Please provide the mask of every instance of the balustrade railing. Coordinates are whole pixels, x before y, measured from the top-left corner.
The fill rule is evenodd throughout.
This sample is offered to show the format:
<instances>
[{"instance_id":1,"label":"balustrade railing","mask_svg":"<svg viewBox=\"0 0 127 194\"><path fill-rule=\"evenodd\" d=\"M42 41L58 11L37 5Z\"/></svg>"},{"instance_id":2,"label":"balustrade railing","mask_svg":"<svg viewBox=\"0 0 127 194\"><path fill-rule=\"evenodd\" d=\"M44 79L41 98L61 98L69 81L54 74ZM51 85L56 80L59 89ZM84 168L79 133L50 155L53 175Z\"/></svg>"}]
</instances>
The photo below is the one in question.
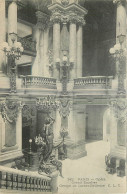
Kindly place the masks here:
<instances>
[{"instance_id":1,"label":"balustrade railing","mask_svg":"<svg viewBox=\"0 0 127 194\"><path fill-rule=\"evenodd\" d=\"M26 37L19 37L18 35L17 40L19 43L20 41L24 49L25 50L33 52L36 52L36 42L31 40L32 39L30 39Z\"/></svg>"},{"instance_id":2,"label":"balustrade railing","mask_svg":"<svg viewBox=\"0 0 127 194\"><path fill-rule=\"evenodd\" d=\"M21 79L22 77L22 87L25 88L45 88L52 89L56 89L56 79L52 78L41 77L28 75L29 76L20 76Z\"/></svg>"},{"instance_id":3,"label":"balustrade railing","mask_svg":"<svg viewBox=\"0 0 127 194\"><path fill-rule=\"evenodd\" d=\"M0 190L4 189L13 190L31 191L41 192L51 192L51 178L48 178L50 177L40 175L34 172L28 172L22 171L15 169L13 169L6 167L1 166L0 169Z\"/></svg>"},{"instance_id":4,"label":"balustrade railing","mask_svg":"<svg viewBox=\"0 0 127 194\"><path fill-rule=\"evenodd\" d=\"M75 79L74 80L74 89L95 89L93 88L97 89L95 88L106 89L110 89L112 85L112 82L113 76L90 76L86 77L83 77Z\"/></svg>"}]
</instances>

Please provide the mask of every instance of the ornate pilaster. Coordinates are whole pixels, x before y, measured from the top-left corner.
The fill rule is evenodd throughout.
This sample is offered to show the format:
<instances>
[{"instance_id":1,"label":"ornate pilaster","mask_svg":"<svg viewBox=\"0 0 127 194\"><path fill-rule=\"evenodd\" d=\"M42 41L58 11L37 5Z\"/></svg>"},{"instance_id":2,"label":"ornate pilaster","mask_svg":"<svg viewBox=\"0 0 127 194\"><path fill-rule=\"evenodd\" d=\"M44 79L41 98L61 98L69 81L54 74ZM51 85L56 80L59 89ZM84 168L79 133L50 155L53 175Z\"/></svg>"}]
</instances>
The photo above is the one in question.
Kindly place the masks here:
<instances>
[{"instance_id":1,"label":"ornate pilaster","mask_svg":"<svg viewBox=\"0 0 127 194\"><path fill-rule=\"evenodd\" d=\"M0 35L0 46L4 41L5 43L6 33L6 26L5 23L6 25L5 21L6 23L5 19L6 21L5 13L5 0L0 0L0 23L2 27L1 26ZM5 54L0 48L0 73L2 73L3 72L5 67L4 68L5 62Z\"/></svg>"},{"instance_id":2,"label":"ornate pilaster","mask_svg":"<svg viewBox=\"0 0 127 194\"><path fill-rule=\"evenodd\" d=\"M63 137L69 136L68 125L68 119L70 112L71 106L72 108L72 103L69 99L64 97L64 99L63 97L60 101L59 111L61 118L61 127L60 131L61 137L65 138Z\"/></svg>"},{"instance_id":3,"label":"ornate pilaster","mask_svg":"<svg viewBox=\"0 0 127 194\"><path fill-rule=\"evenodd\" d=\"M127 110L127 103L126 98L117 98L119 99L112 100L110 104L110 107L112 111L114 114L114 115L117 119L117 132L116 130L117 136L117 144L121 146L125 146L126 136L126 126Z\"/></svg>"},{"instance_id":4,"label":"ornate pilaster","mask_svg":"<svg viewBox=\"0 0 127 194\"><path fill-rule=\"evenodd\" d=\"M126 71L126 56L123 55L123 56L118 59L118 94L125 94L126 93L125 86Z\"/></svg>"},{"instance_id":5,"label":"ornate pilaster","mask_svg":"<svg viewBox=\"0 0 127 194\"><path fill-rule=\"evenodd\" d=\"M0 108L1 114L3 118L5 125L6 126L2 128L1 131L2 136L0 138L2 138L2 144L0 152L2 153L1 158L0 156L0 161L4 161L10 159L14 159L14 158L22 156L22 110L23 104L19 101L14 100L10 99L6 99L0 103ZM10 153L11 150L11 155Z\"/></svg>"}]
</instances>

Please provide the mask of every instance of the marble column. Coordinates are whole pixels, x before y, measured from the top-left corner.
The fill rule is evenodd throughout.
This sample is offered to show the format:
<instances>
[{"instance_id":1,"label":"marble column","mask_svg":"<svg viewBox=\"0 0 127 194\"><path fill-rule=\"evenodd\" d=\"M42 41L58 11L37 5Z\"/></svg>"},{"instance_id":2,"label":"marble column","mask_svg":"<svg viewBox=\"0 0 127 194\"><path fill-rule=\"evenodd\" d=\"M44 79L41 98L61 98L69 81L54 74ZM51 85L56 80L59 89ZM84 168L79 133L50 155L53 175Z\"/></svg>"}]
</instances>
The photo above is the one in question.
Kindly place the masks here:
<instances>
[{"instance_id":1,"label":"marble column","mask_svg":"<svg viewBox=\"0 0 127 194\"><path fill-rule=\"evenodd\" d=\"M124 2L125 1L119 0L114 0L114 3L118 4L117 5L116 20L116 37L121 34L124 35L126 35L126 8ZM118 40L117 41L118 43Z\"/></svg>"},{"instance_id":2,"label":"marble column","mask_svg":"<svg viewBox=\"0 0 127 194\"><path fill-rule=\"evenodd\" d=\"M35 58L33 58L32 67L32 75L35 76L40 76L41 75L40 60L40 30L38 26L36 26L38 25L34 26L32 34L33 38L33 41L36 41L36 51L37 53Z\"/></svg>"},{"instance_id":3,"label":"marble column","mask_svg":"<svg viewBox=\"0 0 127 194\"><path fill-rule=\"evenodd\" d=\"M54 21L53 26L53 58L54 62L53 73L53 77L59 80L59 71L56 66L56 62L59 58L60 60L60 20L56 20L58 21Z\"/></svg>"},{"instance_id":4,"label":"marble column","mask_svg":"<svg viewBox=\"0 0 127 194\"><path fill-rule=\"evenodd\" d=\"M50 77L49 69L48 54L48 50L49 44L48 46L49 39L48 41L49 37L49 27L47 26L44 31L44 60L43 58L44 62L44 77Z\"/></svg>"},{"instance_id":5,"label":"marble column","mask_svg":"<svg viewBox=\"0 0 127 194\"><path fill-rule=\"evenodd\" d=\"M116 10L116 44L119 44L119 35L124 35L126 37L126 16L127 18L126 11L126 2L122 0L114 0L113 2L115 3L117 7ZM126 61L125 57L124 58L123 56L122 63L120 57L116 62L116 79L118 82L118 91L119 95L121 93L125 93L125 88L124 90L125 86L124 86L126 83L125 76L124 74L126 70L125 69ZM122 44L121 43L122 48L125 48L126 46L126 39L125 37L124 40Z\"/></svg>"},{"instance_id":6,"label":"marble column","mask_svg":"<svg viewBox=\"0 0 127 194\"><path fill-rule=\"evenodd\" d=\"M0 45L4 42L6 41L6 27L5 18L6 20L5 15L5 0L0 0L0 22L1 26L0 33ZM5 66L5 54L0 48L0 77L2 74L1 74L4 70Z\"/></svg>"},{"instance_id":7,"label":"marble column","mask_svg":"<svg viewBox=\"0 0 127 194\"><path fill-rule=\"evenodd\" d=\"M111 128L110 126L111 132L111 148L110 152L111 156L114 156L118 158L124 158L125 160L126 156L126 124L127 106L126 99L122 98L119 98L115 101L111 101L111 107L110 105L111 113Z\"/></svg>"},{"instance_id":8,"label":"marble column","mask_svg":"<svg viewBox=\"0 0 127 194\"><path fill-rule=\"evenodd\" d=\"M77 35L77 78L80 77L82 77L82 63L83 61L82 59L83 55L82 57L83 47L82 32L82 25L80 25L78 26Z\"/></svg>"},{"instance_id":9,"label":"marble column","mask_svg":"<svg viewBox=\"0 0 127 194\"><path fill-rule=\"evenodd\" d=\"M70 21L70 34L69 49L69 57L70 61L73 61L74 63L74 65L70 73L70 79L73 79L77 77L76 73L77 69L77 65L76 61L77 57L77 50L76 45L77 47L76 38L76 23L74 21Z\"/></svg>"},{"instance_id":10,"label":"marble column","mask_svg":"<svg viewBox=\"0 0 127 194\"><path fill-rule=\"evenodd\" d=\"M43 26L40 33L40 75L44 77L44 33Z\"/></svg>"},{"instance_id":11,"label":"marble column","mask_svg":"<svg viewBox=\"0 0 127 194\"><path fill-rule=\"evenodd\" d=\"M12 36L9 34L14 33L14 37L12 37L16 40L17 40L17 0L13 0L9 5L8 10L8 42L10 46L14 43L12 42L11 38Z\"/></svg>"},{"instance_id":12,"label":"marble column","mask_svg":"<svg viewBox=\"0 0 127 194\"><path fill-rule=\"evenodd\" d=\"M16 123L16 143L18 146L18 150L22 152L22 108L19 108L19 111Z\"/></svg>"}]
</instances>

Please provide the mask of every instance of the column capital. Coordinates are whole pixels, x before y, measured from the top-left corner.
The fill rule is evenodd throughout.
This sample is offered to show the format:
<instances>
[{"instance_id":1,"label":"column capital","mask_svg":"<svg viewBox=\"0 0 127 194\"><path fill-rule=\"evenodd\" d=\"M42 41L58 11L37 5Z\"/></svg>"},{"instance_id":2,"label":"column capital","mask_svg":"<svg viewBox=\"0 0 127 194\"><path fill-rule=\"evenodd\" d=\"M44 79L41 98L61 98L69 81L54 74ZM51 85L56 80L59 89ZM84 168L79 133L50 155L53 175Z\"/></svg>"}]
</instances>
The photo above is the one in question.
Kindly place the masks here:
<instances>
[{"instance_id":1,"label":"column capital","mask_svg":"<svg viewBox=\"0 0 127 194\"><path fill-rule=\"evenodd\" d=\"M113 0L113 3L117 5L118 6L123 4L123 2L124 4L126 0Z\"/></svg>"},{"instance_id":2,"label":"column capital","mask_svg":"<svg viewBox=\"0 0 127 194\"><path fill-rule=\"evenodd\" d=\"M37 24L36 24L38 28L43 29L44 30L47 26L48 28L49 21L49 17L50 19L49 15L46 14L41 11L37 11L36 14L37 20Z\"/></svg>"},{"instance_id":3,"label":"column capital","mask_svg":"<svg viewBox=\"0 0 127 194\"><path fill-rule=\"evenodd\" d=\"M53 24L56 23L61 23L61 14L57 13L53 13L53 14L50 19L50 20Z\"/></svg>"},{"instance_id":4,"label":"column capital","mask_svg":"<svg viewBox=\"0 0 127 194\"><path fill-rule=\"evenodd\" d=\"M8 5L9 4L14 3L18 4L17 3L21 2L21 0L7 0Z\"/></svg>"}]
</instances>

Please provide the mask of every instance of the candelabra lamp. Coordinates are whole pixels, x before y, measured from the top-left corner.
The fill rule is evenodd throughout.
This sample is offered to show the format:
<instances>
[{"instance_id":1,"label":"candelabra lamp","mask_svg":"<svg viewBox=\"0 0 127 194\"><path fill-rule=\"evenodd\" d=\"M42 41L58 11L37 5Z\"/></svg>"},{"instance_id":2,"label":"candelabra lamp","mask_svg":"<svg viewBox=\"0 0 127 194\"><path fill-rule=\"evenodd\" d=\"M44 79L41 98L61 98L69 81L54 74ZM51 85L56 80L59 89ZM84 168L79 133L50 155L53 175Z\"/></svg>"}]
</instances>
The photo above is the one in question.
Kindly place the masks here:
<instances>
[{"instance_id":1,"label":"candelabra lamp","mask_svg":"<svg viewBox=\"0 0 127 194\"><path fill-rule=\"evenodd\" d=\"M23 48L21 44L21 43L16 41L16 36L18 36L14 33L10 33L9 35L10 35L12 43L11 46L6 42L5 41L2 45L2 49L5 53L8 59L8 73L10 80L10 92L16 92L16 67L15 60L19 60L19 59L21 56L23 52Z\"/></svg>"},{"instance_id":2,"label":"candelabra lamp","mask_svg":"<svg viewBox=\"0 0 127 194\"><path fill-rule=\"evenodd\" d=\"M37 98L36 101L36 105L38 110L44 110L48 112L51 110L56 110L59 106L59 101L56 100L55 97L51 96L47 96L42 98Z\"/></svg>"},{"instance_id":3,"label":"candelabra lamp","mask_svg":"<svg viewBox=\"0 0 127 194\"><path fill-rule=\"evenodd\" d=\"M59 71L60 69L63 70L59 72L61 72L62 76L61 75L62 79L61 77L62 87L62 93L63 95L67 95L67 85L69 77L69 73L72 68L74 65L74 60L71 58L70 60L67 55L67 51L63 51L63 57L61 62L60 59L57 59L57 64L56 62L57 66L58 69L59 67Z\"/></svg>"},{"instance_id":4,"label":"candelabra lamp","mask_svg":"<svg viewBox=\"0 0 127 194\"><path fill-rule=\"evenodd\" d=\"M31 153L32 149L31 145L32 143L32 139L29 139L29 147L30 145L29 150Z\"/></svg>"},{"instance_id":5,"label":"candelabra lamp","mask_svg":"<svg viewBox=\"0 0 127 194\"><path fill-rule=\"evenodd\" d=\"M125 79L126 71L126 49L123 43L124 43L125 37L126 36L121 34L118 36L117 37L119 41L120 42L115 45L114 46L112 49L111 47L109 51L110 53L114 58L116 61L117 66L117 70L116 74L118 77L118 94L125 94L124 79Z\"/></svg>"}]
</instances>

